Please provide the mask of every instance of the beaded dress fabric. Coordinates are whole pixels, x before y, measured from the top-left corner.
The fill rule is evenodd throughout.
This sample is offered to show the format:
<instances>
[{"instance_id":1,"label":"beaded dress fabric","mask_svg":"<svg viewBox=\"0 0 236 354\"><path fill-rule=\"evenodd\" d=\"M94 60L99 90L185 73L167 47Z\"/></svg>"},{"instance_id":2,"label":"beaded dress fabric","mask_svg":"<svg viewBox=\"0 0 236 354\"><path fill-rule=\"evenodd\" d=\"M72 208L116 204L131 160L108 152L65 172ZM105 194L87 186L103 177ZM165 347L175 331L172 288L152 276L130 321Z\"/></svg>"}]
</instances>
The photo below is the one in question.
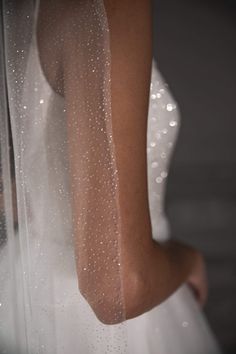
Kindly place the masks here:
<instances>
[{"instance_id":1,"label":"beaded dress fabric","mask_svg":"<svg viewBox=\"0 0 236 354\"><path fill-rule=\"evenodd\" d=\"M0 62L3 96L1 104L1 177L3 198L1 202L0 291L0 354L126 353L133 354L216 354L220 352L205 319L188 288L184 285L164 303L148 312L131 320L126 320L121 276L119 191L114 144L112 133L112 116L111 112L109 30L103 2L99 0L89 1L23 1L5 0L1 9L4 28L2 35L4 45ZM153 236L156 240L163 241L169 237L169 227L163 211L164 191L170 157L179 125L177 107L153 62L147 132L148 176L149 199ZM14 168L11 172L9 130L12 134L14 157Z\"/></svg>"}]
</instances>

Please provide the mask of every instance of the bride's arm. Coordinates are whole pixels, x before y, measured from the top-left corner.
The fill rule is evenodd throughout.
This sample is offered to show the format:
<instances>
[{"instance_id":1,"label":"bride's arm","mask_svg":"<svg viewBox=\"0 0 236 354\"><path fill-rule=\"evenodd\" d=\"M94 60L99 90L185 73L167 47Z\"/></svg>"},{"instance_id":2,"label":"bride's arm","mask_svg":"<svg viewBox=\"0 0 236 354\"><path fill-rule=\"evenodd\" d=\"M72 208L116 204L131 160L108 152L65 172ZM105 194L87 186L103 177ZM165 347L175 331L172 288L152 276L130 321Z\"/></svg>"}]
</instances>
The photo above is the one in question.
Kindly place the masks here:
<instances>
[{"instance_id":1,"label":"bride's arm","mask_svg":"<svg viewBox=\"0 0 236 354\"><path fill-rule=\"evenodd\" d=\"M111 93L113 136L115 147L115 154L118 172L119 188L119 201L121 217L121 266L125 305L125 318L129 319L139 315L159 304L172 294L180 285L188 279L200 257L196 251L189 247L172 242L168 245L162 246L152 239L152 235L148 201L146 146L147 121L152 56L152 39L151 2L146 0L105 0L110 32L111 56ZM88 281L93 284L89 291L87 274L82 272L82 262L78 267L80 288L100 320L106 323L113 323L117 321L108 310L115 294L107 287L107 283ZM73 76L66 81L68 103L72 99L71 95L78 94L78 90L71 90ZM93 298L97 287L104 294L103 303ZM67 115L73 114L70 102L67 109ZM80 212L77 199L74 204L74 210ZM71 71L71 60L68 55L68 67ZM78 253L81 259L83 255L78 246ZM71 150L79 150L75 143ZM87 240L87 247L94 251ZM72 135L76 133L73 126ZM72 191L76 196L76 190ZM80 236L78 232L78 241Z\"/></svg>"},{"instance_id":2,"label":"bride's arm","mask_svg":"<svg viewBox=\"0 0 236 354\"><path fill-rule=\"evenodd\" d=\"M113 220L115 207L109 200L112 196L113 182L110 175L109 147L105 142L103 133L106 125L101 116L99 97L103 95L100 83L105 73L96 71L100 64L94 69L93 59L103 66L100 55L91 56L91 49L100 52L102 41L100 23L95 11L91 18L86 14L91 12L89 1L60 0L55 10L47 1L43 1L39 25L39 42L41 49L41 59L47 76L53 87L65 97L68 128L68 139L75 242L78 276L81 291L100 320L105 323L115 323L122 320L123 316L117 317L117 305L119 301L119 270L115 265L118 261L115 243L120 241L121 249L121 277L124 293L125 318L129 319L139 315L159 304L169 296L184 282L189 279L195 287L198 282L198 269L198 264L201 264L201 256L191 248L172 241L163 247L153 240L151 226L148 201L146 145L147 123L152 54L152 41L151 0L104 0L109 23L111 51L111 92L113 137L118 174L118 194L121 218L120 240L116 239L116 226ZM54 13L54 25L47 30L46 25L50 24L45 14ZM98 130L98 122L102 130ZM88 124L91 119L92 127Z\"/></svg>"}]
</instances>

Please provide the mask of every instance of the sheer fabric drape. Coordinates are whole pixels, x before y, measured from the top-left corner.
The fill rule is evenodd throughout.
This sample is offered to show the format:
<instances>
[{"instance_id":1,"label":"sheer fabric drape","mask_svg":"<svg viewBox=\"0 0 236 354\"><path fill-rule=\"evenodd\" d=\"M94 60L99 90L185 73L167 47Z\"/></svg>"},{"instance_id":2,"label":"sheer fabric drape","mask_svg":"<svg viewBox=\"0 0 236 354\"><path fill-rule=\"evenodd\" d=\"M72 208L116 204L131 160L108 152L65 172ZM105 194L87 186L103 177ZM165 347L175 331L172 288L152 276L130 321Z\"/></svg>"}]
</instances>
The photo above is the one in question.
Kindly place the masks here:
<instances>
[{"instance_id":1,"label":"sheer fabric drape","mask_svg":"<svg viewBox=\"0 0 236 354\"><path fill-rule=\"evenodd\" d=\"M117 194L119 188L112 131L110 92L110 63L109 32L105 9L102 1L60 1L5 0L2 4L3 40L1 70L5 95L1 103L1 160L2 196L1 213L4 229L1 233L1 276L0 293L1 298L0 339L0 353L73 353L91 353L124 352L126 347L125 314L121 280L120 228L119 206ZM14 183L11 179L8 130L12 133L14 157L12 163L16 188L17 216L14 229L13 190Z\"/></svg>"}]
</instances>

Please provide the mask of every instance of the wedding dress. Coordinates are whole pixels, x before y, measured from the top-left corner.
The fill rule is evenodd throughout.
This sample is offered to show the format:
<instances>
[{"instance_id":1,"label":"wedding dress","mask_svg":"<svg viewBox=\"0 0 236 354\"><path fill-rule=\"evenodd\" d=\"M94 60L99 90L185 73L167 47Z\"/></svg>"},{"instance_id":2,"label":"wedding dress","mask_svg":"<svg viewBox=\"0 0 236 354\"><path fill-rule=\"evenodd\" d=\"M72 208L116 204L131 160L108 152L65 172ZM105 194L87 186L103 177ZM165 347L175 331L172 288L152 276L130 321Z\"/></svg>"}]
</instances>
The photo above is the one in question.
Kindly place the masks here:
<instances>
[{"instance_id":1,"label":"wedding dress","mask_svg":"<svg viewBox=\"0 0 236 354\"><path fill-rule=\"evenodd\" d=\"M0 63L5 61L6 75L2 64L1 76L6 84L2 89L4 94L1 105L1 160L4 197L2 230L0 256L0 354L60 354L117 353L142 354L219 354L220 350L210 329L190 290L185 284L163 303L142 315L130 320L125 320L120 276L119 217L116 200L117 186L117 175L111 131L111 113L109 103L109 53L104 44L95 46L96 38L90 41L96 49L90 59L99 58L94 66L83 67L82 81L87 79L86 97L82 96L85 103L74 110L93 123L88 127L81 124L79 131L73 117L70 122L77 136L75 153L69 142L70 129L66 116L68 108L62 95L52 87L42 68L35 29L37 7L33 1L30 6L23 1L21 6L7 0L3 9L5 30L4 36L6 57ZM169 225L164 214L163 205L165 186L171 154L180 122L177 106L153 61L147 131L148 181L149 200L153 237L159 241L165 241L169 236ZM95 285L91 280L100 279L100 266L105 280L116 286L116 296L113 303L118 324L103 324L95 315L92 309L78 288L78 269L76 265L75 246L79 249L79 270L88 274L88 287ZM8 133L8 115L12 132L15 161L15 177L17 189L18 230L14 231ZM80 209L78 230L82 236L79 240L80 245L74 246L73 223L73 197L69 188L77 180L79 187ZM98 29L103 29L102 41L106 40L108 32L102 1L92 1L93 10L99 20ZM81 22L86 21L88 33L96 21L90 22L86 4ZM70 165L68 156L80 154L79 168ZM97 73L92 82L88 80L90 71ZM92 230L93 236L91 242L89 236ZM99 86L102 94L97 91Z\"/></svg>"}]
</instances>

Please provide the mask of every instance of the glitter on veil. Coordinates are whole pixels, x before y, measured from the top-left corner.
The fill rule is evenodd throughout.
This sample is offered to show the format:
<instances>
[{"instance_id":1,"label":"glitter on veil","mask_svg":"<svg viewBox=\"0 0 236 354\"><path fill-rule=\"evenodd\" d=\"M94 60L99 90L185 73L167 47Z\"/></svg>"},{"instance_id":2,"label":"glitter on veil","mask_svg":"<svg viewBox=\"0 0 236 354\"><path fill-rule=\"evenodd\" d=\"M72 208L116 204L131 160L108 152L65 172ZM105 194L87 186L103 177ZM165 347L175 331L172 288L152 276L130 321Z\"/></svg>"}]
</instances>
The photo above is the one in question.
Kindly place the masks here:
<instances>
[{"instance_id":1,"label":"glitter on veil","mask_svg":"<svg viewBox=\"0 0 236 354\"><path fill-rule=\"evenodd\" d=\"M109 31L103 2L99 0L88 1L58 0L25 1L5 0L2 7L4 26L4 61L1 66L1 75L6 71L5 107L1 106L1 162L4 197L3 210L4 220L8 220L6 227L6 240L1 247L1 281L0 285L1 307L0 330L0 352L28 354L44 353L65 353L72 348L74 353L124 353L126 349L125 312L121 281L120 226L118 196L118 181L112 131L110 92L110 64ZM17 227L14 232L14 218L11 197L13 185L10 179L8 129L8 114L12 134L14 157L14 177L16 184L17 216Z\"/></svg>"}]
</instances>

